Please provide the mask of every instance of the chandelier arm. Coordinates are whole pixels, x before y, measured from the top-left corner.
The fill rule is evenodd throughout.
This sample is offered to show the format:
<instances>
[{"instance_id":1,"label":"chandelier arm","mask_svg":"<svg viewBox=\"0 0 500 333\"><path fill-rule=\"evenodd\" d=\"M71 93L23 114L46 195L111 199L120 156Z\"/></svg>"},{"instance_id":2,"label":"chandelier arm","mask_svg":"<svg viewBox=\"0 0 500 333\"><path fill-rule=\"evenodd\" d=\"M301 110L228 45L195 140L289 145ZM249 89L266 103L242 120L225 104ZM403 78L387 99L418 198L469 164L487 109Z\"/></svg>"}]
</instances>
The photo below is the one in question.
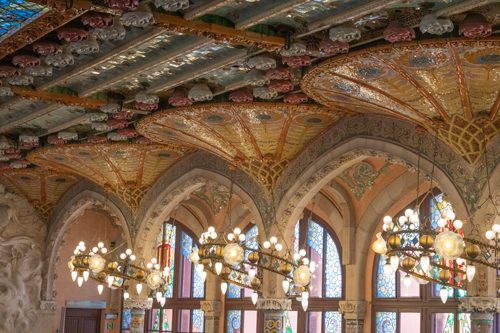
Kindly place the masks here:
<instances>
[{"instance_id":1,"label":"chandelier arm","mask_svg":"<svg viewBox=\"0 0 500 333\"><path fill-rule=\"evenodd\" d=\"M416 249L410 248L402 248L398 250L389 251L388 254L403 254L408 257L410 257L415 260L418 261L420 260L420 257L410 254L405 251L421 252L428 251L426 252L433 253L433 251ZM429 264L432 266L451 271L461 274L466 274L466 271L463 271L457 268L453 268L448 266L436 263L431 261ZM401 265L400 268L402 267Z\"/></svg>"},{"instance_id":2,"label":"chandelier arm","mask_svg":"<svg viewBox=\"0 0 500 333\"><path fill-rule=\"evenodd\" d=\"M217 274L217 273L212 270L207 268L207 269L204 270L213 275L221 278L221 279L233 284L237 285L241 287L259 292L261 291L259 285L259 288L255 288L250 285L246 285L239 282L235 280L233 280L229 277L227 278L223 278L218 275Z\"/></svg>"},{"instance_id":3,"label":"chandelier arm","mask_svg":"<svg viewBox=\"0 0 500 333\"><path fill-rule=\"evenodd\" d=\"M441 281L441 280L430 278L428 276L424 276L417 274L412 271L404 269L405 268L400 267L401 271L402 271L417 278L437 284L450 287L456 289L460 289L465 290L465 283L464 286L460 286L446 282Z\"/></svg>"},{"instance_id":4,"label":"chandelier arm","mask_svg":"<svg viewBox=\"0 0 500 333\"><path fill-rule=\"evenodd\" d=\"M102 281L95 277L91 275L89 275L89 278L99 283L104 284L105 282L106 281ZM123 286L124 285L120 286L117 286L119 285L112 284L112 287L119 289L126 290ZM107 272L105 271L103 270L103 272ZM114 274L115 276L117 275L115 274Z\"/></svg>"}]
</instances>

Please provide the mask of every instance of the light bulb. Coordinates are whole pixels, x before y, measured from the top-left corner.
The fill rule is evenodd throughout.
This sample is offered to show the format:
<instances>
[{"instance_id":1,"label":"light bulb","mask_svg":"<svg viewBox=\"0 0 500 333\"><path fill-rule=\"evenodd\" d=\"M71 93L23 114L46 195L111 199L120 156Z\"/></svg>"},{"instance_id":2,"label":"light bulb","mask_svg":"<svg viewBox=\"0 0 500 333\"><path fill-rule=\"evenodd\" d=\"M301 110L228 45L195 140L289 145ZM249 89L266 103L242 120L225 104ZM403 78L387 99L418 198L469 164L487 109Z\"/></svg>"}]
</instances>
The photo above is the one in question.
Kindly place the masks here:
<instances>
[{"instance_id":1,"label":"light bulb","mask_svg":"<svg viewBox=\"0 0 500 333\"><path fill-rule=\"evenodd\" d=\"M455 218L455 213L452 211L448 211L450 212L447 212L446 216L447 220L453 221Z\"/></svg>"},{"instance_id":2,"label":"light bulb","mask_svg":"<svg viewBox=\"0 0 500 333\"><path fill-rule=\"evenodd\" d=\"M273 236L273 237L270 238L270 242L273 244L276 244L277 242L277 238Z\"/></svg>"},{"instance_id":3,"label":"light bulb","mask_svg":"<svg viewBox=\"0 0 500 333\"><path fill-rule=\"evenodd\" d=\"M458 220L455 220L453 224L454 228L457 229L461 229L463 225L462 221Z\"/></svg>"},{"instance_id":4,"label":"light bulb","mask_svg":"<svg viewBox=\"0 0 500 333\"><path fill-rule=\"evenodd\" d=\"M422 256L420 260L420 264L424 273L427 273L430 267L430 258L427 256Z\"/></svg>"},{"instance_id":5,"label":"light bulb","mask_svg":"<svg viewBox=\"0 0 500 333\"><path fill-rule=\"evenodd\" d=\"M128 255L131 255L132 254L132 250L130 249L128 249L124 252Z\"/></svg>"},{"instance_id":6,"label":"light bulb","mask_svg":"<svg viewBox=\"0 0 500 333\"><path fill-rule=\"evenodd\" d=\"M74 251L75 256L76 255L78 255L78 251L76 248Z\"/></svg>"},{"instance_id":7,"label":"light bulb","mask_svg":"<svg viewBox=\"0 0 500 333\"><path fill-rule=\"evenodd\" d=\"M263 245L265 249L269 249L271 245L269 241L265 241L263 244Z\"/></svg>"},{"instance_id":8,"label":"light bulb","mask_svg":"<svg viewBox=\"0 0 500 333\"><path fill-rule=\"evenodd\" d=\"M392 268L391 264L387 263L383 266L383 268L386 278L390 278L391 274L394 272Z\"/></svg>"},{"instance_id":9,"label":"light bulb","mask_svg":"<svg viewBox=\"0 0 500 333\"><path fill-rule=\"evenodd\" d=\"M494 224L492 227L492 231L497 232L497 233L500 232L500 225L498 224Z\"/></svg>"},{"instance_id":10,"label":"light bulb","mask_svg":"<svg viewBox=\"0 0 500 333\"><path fill-rule=\"evenodd\" d=\"M495 232L494 232L491 230L490 230L486 232L486 238L489 240L491 240L495 238Z\"/></svg>"},{"instance_id":11,"label":"light bulb","mask_svg":"<svg viewBox=\"0 0 500 333\"><path fill-rule=\"evenodd\" d=\"M156 298L159 303L162 297L162 293L161 291L157 291L156 294Z\"/></svg>"},{"instance_id":12,"label":"light bulb","mask_svg":"<svg viewBox=\"0 0 500 333\"><path fill-rule=\"evenodd\" d=\"M438 225L440 228L444 228L447 224L446 220L442 219L439 219L438 221Z\"/></svg>"},{"instance_id":13,"label":"light bulb","mask_svg":"<svg viewBox=\"0 0 500 333\"><path fill-rule=\"evenodd\" d=\"M85 244L82 240L81 242L80 240L79 245L81 248L83 246L84 248Z\"/></svg>"},{"instance_id":14,"label":"light bulb","mask_svg":"<svg viewBox=\"0 0 500 333\"><path fill-rule=\"evenodd\" d=\"M97 247L93 247L92 250L94 253L97 253L99 249Z\"/></svg>"},{"instance_id":15,"label":"light bulb","mask_svg":"<svg viewBox=\"0 0 500 333\"><path fill-rule=\"evenodd\" d=\"M445 304L448 298L448 290L444 287L442 287L440 291L440 297L443 303L444 304Z\"/></svg>"},{"instance_id":16,"label":"light bulb","mask_svg":"<svg viewBox=\"0 0 500 333\"><path fill-rule=\"evenodd\" d=\"M78 282L78 286L81 287L83 283L83 277L78 277L77 282Z\"/></svg>"},{"instance_id":17,"label":"light bulb","mask_svg":"<svg viewBox=\"0 0 500 333\"><path fill-rule=\"evenodd\" d=\"M160 269L160 265L159 264L155 264L154 266L156 270L159 270Z\"/></svg>"},{"instance_id":18,"label":"light bulb","mask_svg":"<svg viewBox=\"0 0 500 333\"><path fill-rule=\"evenodd\" d=\"M255 290L252 294L251 299L252 299L252 303L255 305L257 302L258 298L258 294Z\"/></svg>"},{"instance_id":19,"label":"light bulb","mask_svg":"<svg viewBox=\"0 0 500 333\"><path fill-rule=\"evenodd\" d=\"M148 263L147 266L148 269L152 269L153 268L153 264L152 263Z\"/></svg>"},{"instance_id":20,"label":"light bulb","mask_svg":"<svg viewBox=\"0 0 500 333\"><path fill-rule=\"evenodd\" d=\"M120 256L120 257L123 261L126 257L126 254L125 253L121 253Z\"/></svg>"},{"instance_id":21,"label":"light bulb","mask_svg":"<svg viewBox=\"0 0 500 333\"><path fill-rule=\"evenodd\" d=\"M309 259L307 258L303 258L302 261L304 265L307 265L309 263Z\"/></svg>"},{"instance_id":22,"label":"light bulb","mask_svg":"<svg viewBox=\"0 0 500 333\"><path fill-rule=\"evenodd\" d=\"M215 232L215 228L211 226L211 227L208 228L208 232L211 233Z\"/></svg>"},{"instance_id":23,"label":"light bulb","mask_svg":"<svg viewBox=\"0 0 500 333\"><path fill-rule=\"evenodd\" d=\"M250 279L250 281L253 280L254 276L255 278L256 272L254 268L252 268L248 271L248 275Z\"/></svg>"},{"instance_id":24,"label":"light bulb","mask_svg":"<svg viewBox=\"0 0 500 333\"><path fill-rule=\"evenodd\" d=\"M101 284L99 284L98 287L98 291L99 295L101 295L103 291L104 286Z\"/></svg>"},{"instance_id":25,"label":"light bulb","mask_svg":"<svg viewBox=\"0 0 500 333\"><path fill-rule=\"evenodd\" d=\"M207 275L207 272L203 271L200 276L201 282L204 283L206 279Z\"/></svg>"},{"instance_id":26,"label":"light bulb","mask_svg":"<svg viewBox=\"0 0 500 333\"><path fill-rule=\"evenodd\" d=\"M400 225L404 225L408 220L409 219L405 216L401 216L399 219L399 223Z\"/></svg>"},{"instance_id":27,"label":"light bulb","mask_svg":"<svg viewBox=\"0 0 500 333\"><path fill-rule=\"evenodd\" d=\"M461 258L457 258L456 261L457 265L462 265L466 262Z\"/></svg>"},{"instance_id":28,"label":"light bulb","mask_svg":"<svg viewBox=\"0 0 500 333\"><path fill-rule=\"evenodd\" d=\"M204 243L204 239L203 238L199 238L199 243L202 244Z\"/></svg>"},{"instance_id":29,"label":"light bulb","mask_svg":"<svg viewBox=\"0 0 500 333\"><path fill-rule=\"evenodd\" d=\"M216 262L215 264L215 268L217 275L220 275L221 271L222 271L223 265L221 262Z\"/></svg>"},{"instance_id":30,"label":"light bulb","mask_svg":"<svg viewBox=\"0 0 500 333\"><path fill-rule=\"evenodd\" d=\"M387 231L388 230L386 224L384 224L382 228L383 228L383 231Z\"/></svg>"},{"instance_id":31,"label":"light bulb","mask_svg":"<svg viewBox=\"0 0 500 333\"><path fill-rule=\"evenodd\" d=\"M84 246L80 246L80 251L82 252L86 250L86 247Z\"/></svg>"},{"instance_id":32,"label":"light bulb","mask_svg":"<svg viewBox=\"0 0 500 333\"><path fill-rule=\"evenodd\" d=\"M141 294L142 290L143 287L141 283L138 283L136 286L137 293L140 295Z\"/></svg>"},{"instance_id":33,"label":"light bulb","mask_svg":"<svg viewBox=\"0 0 500 333\"><path fill-rule=\"evenodd\" d=\"M278 251L281 251L282 249L282 245L278 243L278 244L275 245L275 249Z\"/></svg>"},{"instance_id":34,"label":"light bulb","mask_svg":"<svg viewBox=\"0 0 500 333\"><path fill-rule=\"evenodd\" d=\"M110 277L109 275L107 279L108 285L108 287L111 288L111 285L112 287L114 281L114 277L110 275Z\"/></svg>"},{"instance_id":35,"label":"light bulb","mask_svg":"<svg viewBox=\"0 0 500 333\"><path fill-rule=\"evenodd\" d=\"M103 254L107 253L107 249L106 248L102 248L101 251Z\"/></svg>"},{"instance_id":36,"label":"light bulb","mask_svg":"<svg viewBox=\"0 0 500 333\"><path fill-rule=\"evenodd\" d=\"M308 300L302 299L302 307L304 311L307 311L308 305Z\"/></svg>"},{"instance_id":37,"label":"light bulb","mask_svg":"<svg viewBox=\"0 0 500 333\"><path fill-rule=\"evenodd\" d=\"M385 223L390 222L392 222L392 217L390 216L385 216L383 219L384 224Z\"/></svg>"},{"instance_id":38,"label":"light bulb","mask_svg":"<svg viewBox=\"0 0 500 333\"><path fill-rule=\"evenodd\" d=\"M210 235L211 238L215 240L217 237L217 233L215 232L211 232Z\"/></svg>"},{"instance_id":39,"label":"light bulb","mask_svg":"<svg viewBox=\"0 0 500 333\"><path fill-rule=\"evenodd\" d=\"M396 272L399 266L399 258L396 254L395 256L391 256L390 261L391 266L393 271Z\"/></svg>"},{"instance_id":40,"label":"light bulb","mask_svg":"<svg viewBox=\"0 0 500 333\"><path fill-rule=\"evenodd\" d=\"M156 264L157 263L157 259L156 258L152 258L151 261L152 264Z\"/></svg>"},{"instance_id":41,"label":"light bulb","mask_svg":"<svg viewBox=\"0 0 500 333\"><path fill-rule=\"evenodd\" d=\"M229 241L233 241L235 237L234 234L230 233L227 237Z\"/></svg>"},{"instance_id":42,"label":"light bulb","mask_svg":"<svg viewBox=\"0 0 500 333\"><path fill-rule=\"evenodd\" d=\"M282 281L282 286L285 293L286 294L289 290L290 285L289 281L285 279L285 280Z\"/></svg>"},{"instance_id":43,"label":"light bulb","mask_svg":"<svg viewBox=\"0 0 500 333\"><path fill-rule=\"evenodd\" d=\"M77 271L72 271L71 274L72 280L75 281L77 277L77 273L78 275Z\"/></svg>"},{"instance_id":44,"label":"light bulb","mask_svg":"<svg viewBox=\"0 0 500 333\"><path fill-rule=\"evenodd\" d=\"M467 267L467 278L470 283L473 279L476 271L476 267L472 264L474 263L470 263Z\"/></svg>"},{"instance_id":45,"label":"light bulb","mask_svg":"<svg viewBox=\"0 0 500 333\"><path fill-rule=\"evenodd\" d=\"M302 299L308 300L309 298L309 293L308 291L304 291L303 293L302 291Z\"/></svg>"},{"instance_id":46,"label":"light bulb","mask_svg":"<svg viewBox=\"0 0 500 333\"><path fill-rule=\"evenodd\" d=\"M99 248L103 248L104 247L104 243L103 242L99 242L98 245Z\"/></svg>"},{"instance_id":47,"label":"light bulb","mask_svg":"<svg viewBox=\"0 0 500 333\"><path fill-rule=\"evenodd\" d=\"M135 261L136 257L135 255L131 255L130 258L131 261Z\"/></svg>"},{"instance_id":48,"label":"light bulb","mask_svg":"<svg viewBox=\"0 0 500 333\"><path fill-rule=\"evenodd\" d=\"M238 228L235 228L234 230L234 234L239 235L241 232L242 231Z\"/></svg>"},{"instance_id":49,"label":"light bulb","mask_svg":"<svg viewBox=\"0 0 500 333\"><path fill-rule=\"evenodd\" d=\"M406 209L405 212L405 216L409 218L412 214L413 212L413 210L411 209Z\"/></svg>"},{"instance_id":50,"label":"light bulb","mask_svg":"<svg viewBox=\"0 0 500 333\"><path fill-rule=\"evenodd\" d=\"M409 219L410 223L414 224L418 222L419 220L418 214L414 213L411 215L410 215Z\"/></svg>"},{"instance_id":51,"label":"light bulb","mask_svg":"<svg viewBox=\"0 0 500 333\"><path fill-rule=\"evenodd\" d=\"M300 261L300 256L301 258L300 254L296 253L294 255L294 260L298 261L299 259Z\"/></svg>"},{"instance_id":52,"label":"light bulb","mask_svg":"<svg viewBox=\"0 0 500 333\"><path fill-rule=\"evenodd\" d=\"M244 242L246 238L244 234L240 234L238 237L239 241L243 242L243 240Z\"/></svg>"},{"instance_id":53,"label":"light bulb","mask_svg":"<svg viewBox=\"0 0 500 333\"><path fill-rule=\"evenodd\" d=\"M303 257L306 255L306 251L303 249L302 248L299 252L299 255Z\"/></svg>"},{"instance_id":54,"label":"light bulb","mask_svg":"<svg viewBox=\"0 0 500 333\"><path fill-rule=\"evenodd\" d=\"M221 290L223 295L225 295L227 290L227 284L226 282L222 282L221 285Z\"/></svg>"},{"instance_id":55,"label":"light bulb","mask_svg":"<svg viewBox=\"0 0 500 333\"><path fill-rule=\"evenodd\" d=\"M87 270L83 272L83 277L85 282L87 282L89 277L89 271Z\"/></svg>"},{"instance_id":56,"label":"light bulb","mask_svg":"<svg viewBox=\"0 0 500 333\"><path fill-rule=\"evenodd\" d=\"M160 301L161 307L164 307L166 300L165 296L164 298L163 296Z\"/></svg>"},{"instance_id":57,"label":"light bulb","mask_svg":"<svg viewBox=\"0 0 500 333\"><path fill-rule=\"evenodd\" d=\"M411 286L411 280L412 280L410 276L407 274L403 279L404 286L405 286L407 291L408 291L410 286Z\"/></svg>"},{"instance_id":58,"label":"light bulb","mask_svg":"<svg viewBox=\"0 0 500 333\"><path fill-rule=\"evenodd\" d=\"M126 292L124 294L124 299L128 299L129 298L129 294L130 293Z\"/></svg>"},{"instance_id":59,"label":"light bulb","mask_svg":"<svg viewBox=\"0 0 500 333\"><path fill-rule=\"evenodd\" d=\"M309 266L311 274L312 273L314 273L316 265L317 264L313 261L311 261Z\"/></svg>"}]
</instances>

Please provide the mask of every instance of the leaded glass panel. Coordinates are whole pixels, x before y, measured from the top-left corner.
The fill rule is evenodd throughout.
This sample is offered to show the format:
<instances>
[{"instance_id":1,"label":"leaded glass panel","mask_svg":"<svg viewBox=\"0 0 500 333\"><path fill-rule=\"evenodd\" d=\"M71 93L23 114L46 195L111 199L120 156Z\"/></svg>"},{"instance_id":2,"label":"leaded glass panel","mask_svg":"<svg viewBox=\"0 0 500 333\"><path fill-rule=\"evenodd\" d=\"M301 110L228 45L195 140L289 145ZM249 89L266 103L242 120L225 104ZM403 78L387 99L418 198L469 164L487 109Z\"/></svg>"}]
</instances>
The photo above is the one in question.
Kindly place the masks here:
<instances>
[{"instance_id":1,"label":"leaded glass panel","mask_svg":"<svg viewBox=\"0 0 500 333\"><path fill-rule=\"evenodd\" d=\"M173 297L173 283L174 275L173 277L174 267L175 250L176 242L176 227L170 224L166 224L165 239L165 244L162 245L163 237L163 225L157 238L157 258L158 262L161 262L161 257L162 249L163 247L165 265L170 266L170 275L168 278L168 283L167 290L165 294L165 297L169 298Z\"/></svg>"},{"instance_id":2,"label":"leaded glass panel","mask_svg":"<svg viewBox=\"0 0 500 333\"><path fill-rule=\"evenodd\" d=\"M376 333L396 333L396 312L376 312Z\"/></svg>"},{"instance_id":3,"label":"leaded glass panel","mask_svg":"<svg viewBox=\"0 0 500 333\"><path fill-rule=\"evenodd\" d=\"M39 4L17 0L12 1L6 0L0 0L0 41L34 20L39 17L49 9L45 6Z\"/></svg>"},{"instance_id":4,"label":"leaded glass panel","mask_svg":"<svg viewBox=\"0 0 500 333\"><path fill-rule=\"evenodd\" d=\"M459 313L458 322L459 320L459 333L470 333L472 332L471 327L471 322L470 313Z\"/></svg>"},{"instance_id":5,"label":"leaded glass panel","mask_svg":"<svg viewBox=\"0 0 500 333\"><path fill-rule=\"evenodd\" d=\"M439 194L434 197L434 200L430 200L430 216L431 224L433 229L437 229L438 227L438 220L442 218L441 214L445 214L450 210L452 210L450 203L444 200L443 199L443 194Z\"/></svg>"},{"instance_id":6,"label":"leaded glass panel","mask_svg":"<svg viewBox=\"0 0 500 333\"><path fill-rule=\"evenodd\" d=\"M377 269L376 282L376 297L387 298L396 297L396 275L394 271L388 276L385 275L383 268L384 264L386 263L382 256L379 256L379 261Z\"/></svg>"},{"instance_id":7,"label":"leaded glass panel","mask_svg":"<svg viewBox=\"0 0 500 333\"><path fill-rule=\"evenodd\" d=\"M201 278L197 271L194 269L193 271L192 269L193 279L193 297L196 298L203 298L204 296L204 284L201 280ZM195 244L195 250L198 251L198 248Z\"/></svg>"},{"instance_id":8,"label":"leaded glass panel","mask_svg":"<svg viewBox=\"0 0 500 333\"><path fill-rule=\"evenodd\" d=\"M124 309L123 316L122 329L128 329L130 328L131 320L131 313L130 309Z\"/></svg>"},{"instance_id":9,"label":"leaded glass panel","mask_svg":"<svg viewBox=\"0 0 500 333\"><path fill-rule=\"evenodd\" d=\"M230 310L228 311L227 324L227 333L237 333L240 331L241 323L241 311L237 310Z\"/></svg>"},{"instance_id":10,"label":"leaded glass panel","mask_svg":"<svg viewBox=\"0 0 500 333\"><path fill-rule=\"evenodd\" d=\"M192 312L192 318L193 328L193 332L204 332L204 311L203 311L199 309L194 309Z\"/></svg>"},{"instance_id":11,"label":"leaded glass panel","mask_svg":"<svg viewBox=\"0 0 500 333\"><path fill-rule=\"evenodd\" d=\"M228 283L228 289L227 294L228 292L228 298L240 298L241 296L241 289L235 285L231 283Z\"/></svg>"},{"instance_id":12,"label":"leaded glass panel","mask_svg":"<svg viewBox=\"0 0 500 333\"><path fill-rule=\"evenodd\" d=\"M342 331L342 317L340 313L336 311L326 311L324 317L324 321L325 333L341 333Z\"/></svg>"},{"instance_id":13,"label":"leaded glass panel","mask_svg":"<svg viewBox=\"0 0 500 333\"><path fill-rule=\"evenodd\" d=\"M318 224L311 220L309 220L308 223L308 230L307 243L312 250L316 251L321 259L323 258L323 235L324 229Z\"/></svg>"},{"instance_id":14,"label":"leaded glass panel","mask_svg":"<svg viewBox=\"0 0 500 333\"><path fill-rule=\"evenodd\" d=\"M342 275L341 264L338 251L336 245L331 236L327 234L326 262L325 279L326 293L326 297L333 297L338 298L342 297Z\"/></svg>"}]
</instances>

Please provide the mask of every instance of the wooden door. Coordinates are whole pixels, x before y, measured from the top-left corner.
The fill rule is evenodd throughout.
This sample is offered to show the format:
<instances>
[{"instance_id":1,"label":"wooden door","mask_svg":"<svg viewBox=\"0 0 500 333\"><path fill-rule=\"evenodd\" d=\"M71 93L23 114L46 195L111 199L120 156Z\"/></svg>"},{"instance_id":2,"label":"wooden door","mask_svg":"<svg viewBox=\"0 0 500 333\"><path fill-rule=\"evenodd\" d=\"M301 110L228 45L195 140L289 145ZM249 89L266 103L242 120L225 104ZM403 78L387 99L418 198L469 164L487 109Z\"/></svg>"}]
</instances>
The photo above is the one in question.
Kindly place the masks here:
<instances>
[{"instance_id":1,"label":"wooden door","mask_svg":"<svg viewBox=\"0 0 500 333\"><path fill-rule=\"evenodd\" d=\"M66 309L65 324L65 333L100 333L101 315L101 310L93 309Z\"/></svg>"}]
</instances>

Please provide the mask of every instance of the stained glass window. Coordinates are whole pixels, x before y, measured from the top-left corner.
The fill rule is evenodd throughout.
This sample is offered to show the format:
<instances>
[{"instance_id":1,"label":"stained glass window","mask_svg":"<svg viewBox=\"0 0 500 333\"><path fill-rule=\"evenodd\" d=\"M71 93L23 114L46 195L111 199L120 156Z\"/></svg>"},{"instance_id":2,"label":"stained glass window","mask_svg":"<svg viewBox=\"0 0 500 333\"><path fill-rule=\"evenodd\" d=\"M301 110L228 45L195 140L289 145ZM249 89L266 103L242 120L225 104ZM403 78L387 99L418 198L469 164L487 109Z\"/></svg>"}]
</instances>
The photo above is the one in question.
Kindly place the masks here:
<instances>
[{"instance_id":1,"label":"stained glass window","mask_svg":"<svg viewBox=\"0 0 500 333\"><path fill-rule=\"evenodd\" d=\"M193 328L193 332L204 332L204 311L203 311L199 309L196 309L192 311L192 318Z\"/></svg>"},{"instance_id":2,"label":"stained glass window","mask_svg":"<svg viewBox=\"0 0 500 333\"><path fill-rule=\"evenodd\" d=\"M317 253L320 258L323 258L323 228L318 224L310 220L309 219L308 226L308 232L307 243L311 248L313 250Z\"/></svg>"},{"instance_id":3,"label":"stained glass window","mask_svg":"<svg viewBox=\"0 0 500 333\"><path fill-rule=\"evenodd\" d=\"M237 333L240 331L241 323L241 311L239 310L230 310L228 311L227 324L227 333Z\"/></svg>"},{"instance_id":4,"label":"stained glass window","mask_svg":"<svg viewBox=\"0 0 500 333\"><path fill-rule=\"evenodd\" d=\"M165 266L170 266L170 275L168 279L168 286L164 297L171 298L173 294L174 264L175 253L176 239L176 226L172 226L171 224L166 224L165 237L165 242L166 243L162 244L163 240L163 224L157 239L157 258L158 262L161 262L162 250L164 256Z\"/></svg>"},{"instance_id":5,"label":"stained glass window","mask_svg":"<svg viewBox=\"0 0 500 333\"><path fill-rule=\"evenodd\" d=\"M443 194L439 194L434 197L434 200L430 200L430 217L433 230L438 228L438 220L442 218L441 214L445 215L447 211L452 210L451 204L444 200L443 199Z\"/></svg>"},{"instance_id":6,"label":"stained glass window","mask_svg":"<svg viewBox=\"0 0 500 333\"><path fill-rule=\"evenodd\" d=\"M245 246L254 249L258 249L257 237L258 235L258 228L256 224L255 226L250 229L246 234L246 239ZM248 255L249 254L246 254L246 258Z\"/></svg>"},{"instance_id":7,"label":"stained glass window","mask_svg":"<svg viewBox=\"0 0 500 333\"><path fill-rule=\"evenodd\" d=\"M199 298L203 298L204 296L204 292L205 288L200 276L196 270L192 270L193 278L193 293L192 297ZM198 250L198 246L195 246L195 249Z\"/></svg>"},{"instance_id":8,"label":"stained glass window","mask_svg":"<svg viewBox=\"0 0 500 333\"><path fill-rule=\"evenodd\" d=\"M295 237L294 245L294 249L295 253L298 253L300 249L299 248L299 240L300 228L300 224L298 221L294 229L294 239Z\"/></svg>"},{"instance_id":9,"label":"stained glass window","mask_svg":"<svg viewBox=\"0 0 500 333\"><path fill-rule=\"evenodd\" d=\"M336 245L331 236L327 234L326 262L325 280L326 292L326 297L333 297L338 298L342 297L342 277L341 264L339 256Z\"/></svg>"},{"instance_id":10,"label":"stained glass window","mask_svg":"<svg viewBox=\"0 0 500 333\"><path fill-rule=\"evenodd\" d=\"M228 292L228 298L240 298L241 296L241 289L237 286L231 283L228 283L228 289L227 294Z\"/></svg>"},{"instance_id":11,"label":"stained glass window","mask_svg":"<svg viewBox=\"0 0 500 333\"><path fill-rule=\"evenodd\" d=\"M459 313L458 319L459 323L459 333L470 333L472 332L471 327L471 322L470 313Z\"/></svg>"},{"instance_id":12,"label":"stained glass window","mask_svg":"<svg viewBox=\"0 0 500 333\"><path fill-rule=\"evenodd\" d=\"M0 41L34 20L39 17L49 9L47 7L42 5L18 0L11 1L7 0L0 0Z\"/></svg>"},{"instance_id":13,"label":"stained glass window","mask_svg":"<svg viewBox=\"0 0 500 333\"><path fill-rule=\"evenodd\" d=\"M322 265L323 265L324 243L324 229L318 224L310 220L308 222L307 240L307 244L309 248L309 252L310 260L315 262L317 264L316 268L315 273L311 278L311 282L310 297L323 297L323 283L324 273ZM333 275L330 278L330 282L333 282L338 277ZM341 281L341 275L340 278Z\"/></svg>"},{"instance_id":14,"label":"stained glass window","mask_svg":"<svg viewBox=\"0 0 500 333\"><path fill-rule=\"evenodd\" d=\"M325 333L341 333L342 331L342 318L340 313L336 311L326 311L324 317L324 321Z\"/></svg>"},{"instance_id":15,"label":"stained glass window","mask_svg":"<svg viewBox=\"0 0 500 333\"><path fill-rule=\"evenodd\" d=\"M396 333L396 312L376 312L376 333Z\"/></svg>"},{"instance_id":16,"label":"stained glass window","mask_svg":"<svg viewBox=\"0 0 500 333\"><path fill-rule=\"evenodd\" d=\"M380 255L379 257L379 261L377 269L376 282L376 297L387 298L396 297L396 274L393 272L388 276L385 275L383 268L386 262Z\"/></svg>"},{"instance_id":17,"label":"stained glass window","mask_svg":"<svg viewBox=\"0 0 500 333\"><path fill-rule=\"evenodd\" d=\"M123 314L123 315L122 329L128 329L130 328L131 320L131 314L130 309L124 309Z\"/></svg>"}]
</instances>

